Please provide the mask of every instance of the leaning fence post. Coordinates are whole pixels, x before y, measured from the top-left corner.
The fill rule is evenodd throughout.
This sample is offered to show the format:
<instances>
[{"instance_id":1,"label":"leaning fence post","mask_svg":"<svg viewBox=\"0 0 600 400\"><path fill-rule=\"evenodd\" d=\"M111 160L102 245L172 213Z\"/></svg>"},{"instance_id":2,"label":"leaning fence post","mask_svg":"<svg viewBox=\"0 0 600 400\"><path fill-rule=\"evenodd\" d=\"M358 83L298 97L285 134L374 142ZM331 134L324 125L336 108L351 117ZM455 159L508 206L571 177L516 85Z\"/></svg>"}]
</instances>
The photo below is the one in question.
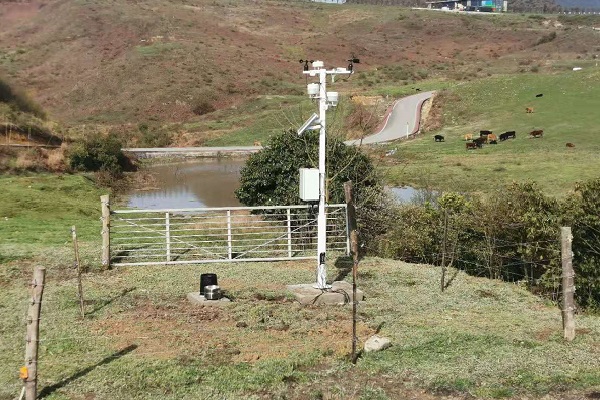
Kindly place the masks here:
<instances>
[{"instance_id":1,"label":"leaning fence post","mask_svg":"<svg viewBox=\"0 0 600 400\"><path fill-rule=\"evenodd\" d=\"M352 280L352 363L356 364L358 356L356 349L358 340L356 332L357 324L357 309L358 303L356 295L357 287L356 288L357 271L359 260L359 252L358 235L356 219L356 214L353 196L353 188L352 181L344 182L344 188L347 211L347 220L348 236L350 237L351 245L351 252L353 257Z\"/></svg>"},{"instance_id":2,"label":"leaning fence post","mask_svg":"<svg viewBox=\"0 0 600 400\"><path fill-rule=\"evenodd\" d=\"M166 211L165 216L165 229L166 251L166 261L169 262L171 261L171 246L170 225L170 213Z\"/></svg>"},{"instance_id":3,"label":"leaning fence post","mask_svg":"<svg viewBox=\"0 0 600 400\"><path fill-rule=\"evenodd\" d=\"M102 224L102 228L101 232L102 238L102 257L101 255L102 265L103 269L108 269L110 266L110 199L109 195L101 195Z\"/></svg>"},{"instance_id":4,"label":"leaning fence post","mask_svg":"<svg viewBox=\"0 0 600 400\"><path fill-rule=\"evenodd\" d=\"M38 357L39 335L39 324L40 320L42 299L45 282L45 277L46 269L42 267L36 267L31 285L32 289L32 296L29 308L27 320L26 348L25 357L25 365L21 370L20 377L24 380L25 396L25 400L35 400L37 396L37 369Z\"/></svg>"},{"instance_id":5,"label":"leaning fence post","mask_svg":"<svg viewBox=\"0 0 600 400\"><path fill-rule=\"evenodd\" d=\"M71 229L74 248L75 256L75 262L77 271L78 283L78 296L80 308L80 311L82 318L85 318L85 310L82 280L82 269L80 259L78 244L76 231L76 227L73 225Z\"/></svg>"},{"instance_id":6,"label":"leaning fence post","mask_svg":"<svg viewBox=\"0 0 600 400\"><path fill-rule=\"evenodd\" d=\"M567 341L571 341L575 338L574 301L574 293L575 289L574 284L574 272L572 264L572 236L570 227L561 227L561 248L562 270L562 288L563 302L562 313L564 337Z\"/></svg>"}]
</instances>

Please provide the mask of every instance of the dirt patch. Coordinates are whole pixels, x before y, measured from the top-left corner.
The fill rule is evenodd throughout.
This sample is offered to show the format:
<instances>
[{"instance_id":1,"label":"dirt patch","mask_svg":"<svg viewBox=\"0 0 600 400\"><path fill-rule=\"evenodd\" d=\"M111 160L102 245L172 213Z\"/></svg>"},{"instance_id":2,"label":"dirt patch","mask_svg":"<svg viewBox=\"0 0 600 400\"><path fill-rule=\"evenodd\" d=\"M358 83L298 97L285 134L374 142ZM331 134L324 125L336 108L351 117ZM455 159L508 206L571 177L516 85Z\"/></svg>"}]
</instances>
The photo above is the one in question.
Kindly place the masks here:
<instances>
[{"instance_id":1,"label":"dirt patch","mask_svg":"<svg viewBox=\"0 0 600 400\"><path fill-rule=\"evenodd\" d=\"M136 352L140 355L149 355L159 358L171 358L194 354L215 356L218 352L221 362L255 362L259 360L288 358L297 354L317 351L327 354L342 356L349 354L351 349L351 323L350 314L346 308L330 308L312 307L300 308L295 304L252 300L239 302L239 306L234 308L219 308L194 306L183 300L168 306L148 304L148 299L134 299L134 307L124 312L97 322L97 330L118 348L134 343L138 345ZM373 333L372 329L361 323L358 327L358 336L365 339Z\"/></svg>"}]
</instances>

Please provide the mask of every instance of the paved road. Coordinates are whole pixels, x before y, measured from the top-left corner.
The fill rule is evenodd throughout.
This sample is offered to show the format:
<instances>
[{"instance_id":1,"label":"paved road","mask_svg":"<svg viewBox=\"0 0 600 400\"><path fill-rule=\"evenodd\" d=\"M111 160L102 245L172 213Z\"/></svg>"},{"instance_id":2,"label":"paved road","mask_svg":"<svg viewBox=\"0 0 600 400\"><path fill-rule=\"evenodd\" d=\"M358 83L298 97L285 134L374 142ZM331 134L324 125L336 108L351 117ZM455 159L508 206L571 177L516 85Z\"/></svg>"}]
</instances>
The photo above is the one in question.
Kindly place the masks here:
<instances>
[{"instance_id":1,"label":"paved road","mask_svg":"<svg viewBox=\"0 0 600 400\"><path fill-rule=\"evenodd\" d=\"M420 113L423 102L431 97L435 92L431 91L416 94L397 100L394 104L392 111L388 114L387 119L382 129L378 132L362 139L351 140L344 143L349 145L370 144L386 142L402 138L414 133L418 132L420 124Z\"/></svg>"}]
</instances>

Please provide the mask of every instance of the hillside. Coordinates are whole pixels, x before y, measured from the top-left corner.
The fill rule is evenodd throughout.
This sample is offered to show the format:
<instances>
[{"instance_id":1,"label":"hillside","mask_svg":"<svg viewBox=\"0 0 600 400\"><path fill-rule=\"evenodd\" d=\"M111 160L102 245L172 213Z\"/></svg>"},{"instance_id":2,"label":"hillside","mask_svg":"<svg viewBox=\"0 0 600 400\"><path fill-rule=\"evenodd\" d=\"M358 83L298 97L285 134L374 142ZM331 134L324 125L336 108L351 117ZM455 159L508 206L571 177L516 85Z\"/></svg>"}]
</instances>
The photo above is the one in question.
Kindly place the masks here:
<instances>
[{"instance_id":1,"label":"hillside","mask_svg":"<svg viewBox=\"0 0 600 400\"><path fill-rule=\"evenodd\" d=\"M279 2L259 3L243 0L226 2L202 0L186 1L147 0L133 3L124 0L76 2L49 0L44 2L0 3L0 69L29 91L56 120L69 124L136 124L140 122L179 122L204 120L197 115L237 107L260 95L299 95L305 88L297 59L303 58L324 59L330 65L344 65L352 52L362 59L359 70L369 74L385 66L396 73L381 76L368 84L352 79L338 90L350 92L392 85L401 86L426 78L468 78L517 69L523 58L532 62L585 55L597 38L586 30L567 30L562 40L536 47L539 39L558 29L540 20L518 15L486 16L445 15L390 6L346 5L342 7L302 2Z\"/></svg>"}]
</instances>

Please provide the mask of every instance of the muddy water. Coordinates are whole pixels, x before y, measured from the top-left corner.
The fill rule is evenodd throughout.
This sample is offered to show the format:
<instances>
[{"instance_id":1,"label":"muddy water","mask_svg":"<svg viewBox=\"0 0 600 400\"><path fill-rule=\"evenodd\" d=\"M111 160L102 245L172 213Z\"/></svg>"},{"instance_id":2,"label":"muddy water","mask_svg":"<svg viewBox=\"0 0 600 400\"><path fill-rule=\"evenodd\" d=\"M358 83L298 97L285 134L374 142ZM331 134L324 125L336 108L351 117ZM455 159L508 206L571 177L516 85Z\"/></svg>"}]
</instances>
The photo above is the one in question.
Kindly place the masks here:
<instances>
[{"instance_id":1,"label":"muddy water","mask_svg":"<svg viewBox=\"0 0 600 400\"><path fill-rule=\"evenodd\" d=\"M146 171L152 175L153 180L149 187L133 189L129 194L128 207L143 209L168 209L242 206L235 197L234 192L239 186L240 169L245 165L245 159L223 159L207 158L184 162L151 166ZM389 190L394 198L401 203L415 203L420 204L426 201L431 201L435 196L437 192L430 192L410 187L390 187Z\"/></svg>"},{"instance_id":2,"label":"muddy water","mask_svg":"<svg viewBox=\"0 0 600 400\"><path fill-rule=\"evenodd\" d=\"M241 205L235 197L234 192L239 186L240 171L245 163L245 159L220 159L208 158L193 161L161 165L150 166L147 170L154 178L149 187L132 190L129 194L128 207L143 209L169 209L211 207L228 207Z\"/></svg>"}]
</instances>

